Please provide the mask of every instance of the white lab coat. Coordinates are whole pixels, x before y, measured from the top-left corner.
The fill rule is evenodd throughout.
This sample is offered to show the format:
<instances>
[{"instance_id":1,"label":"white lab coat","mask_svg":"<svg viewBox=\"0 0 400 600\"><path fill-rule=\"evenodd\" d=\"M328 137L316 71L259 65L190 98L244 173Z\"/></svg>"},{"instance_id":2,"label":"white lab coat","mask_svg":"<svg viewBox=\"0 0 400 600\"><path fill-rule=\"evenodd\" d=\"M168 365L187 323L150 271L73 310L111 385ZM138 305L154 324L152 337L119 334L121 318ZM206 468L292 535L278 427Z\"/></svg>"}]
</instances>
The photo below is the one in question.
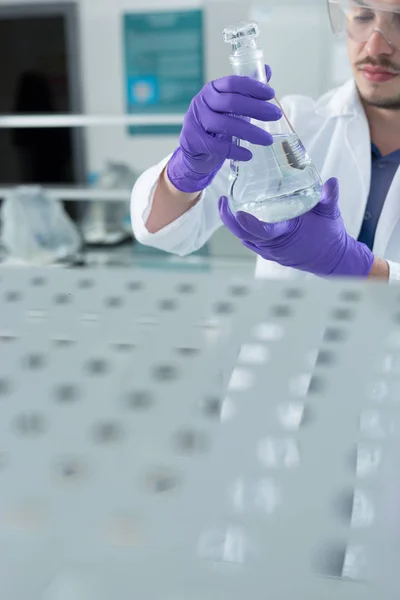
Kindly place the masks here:
<instances>
[{"instance_id":1,"label":"white lab coat","mask_svg":"<svg viewBox=\"0 0 400 600\"><path fill-rule=\"evenodd\" d=\"M286 114L314 162L324 182L331 177L338 177L340 184L340 206L348 233L357 239L360 232L368 198L371 174L371 143L368 123L353 80L326 94L317 101L301 96L288 96L281 102ZM131 202L131 212L134 234L140 243L183 256L200 249L222 224L218 212L218 198L227 193L228 185L229 166L227 162L212 184L203 194L197 205L174 222L155 234L150 234L144 225L151 209L153 195L158 179L170 157L168 157L159 164L151 168L140 177L133 190ZM376 232L374 254L389 261L391 282L400 281L400 168L389 191ZM256 276L260 278L286 277L291 275L291 270L258 258Z\"/></svg>"}]
</instances>

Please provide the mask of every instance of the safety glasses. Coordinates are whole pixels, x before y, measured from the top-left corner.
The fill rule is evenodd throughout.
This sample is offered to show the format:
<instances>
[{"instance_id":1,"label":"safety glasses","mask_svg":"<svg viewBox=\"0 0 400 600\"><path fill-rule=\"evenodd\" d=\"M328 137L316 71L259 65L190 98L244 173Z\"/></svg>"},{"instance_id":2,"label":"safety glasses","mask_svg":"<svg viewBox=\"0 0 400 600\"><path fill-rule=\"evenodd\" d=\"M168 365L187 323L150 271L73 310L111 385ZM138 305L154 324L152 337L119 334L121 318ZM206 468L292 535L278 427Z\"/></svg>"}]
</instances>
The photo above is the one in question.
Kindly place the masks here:
<instances>
[{"instance_id":1,"label":"safety glasses","mask_svg":"<svg viewBox=\"0 0 400 600\"><path fill-rule=\"evenodd\" d=\"M350 38L359 43L366 43L374 32L377 31L381 33L389 44L400 50L400 1L397 6L383 3L378 1L360 0L328 0L328 9L332 28L335 34L339 35L347 32Z\"/></svg>"}]
</instances>

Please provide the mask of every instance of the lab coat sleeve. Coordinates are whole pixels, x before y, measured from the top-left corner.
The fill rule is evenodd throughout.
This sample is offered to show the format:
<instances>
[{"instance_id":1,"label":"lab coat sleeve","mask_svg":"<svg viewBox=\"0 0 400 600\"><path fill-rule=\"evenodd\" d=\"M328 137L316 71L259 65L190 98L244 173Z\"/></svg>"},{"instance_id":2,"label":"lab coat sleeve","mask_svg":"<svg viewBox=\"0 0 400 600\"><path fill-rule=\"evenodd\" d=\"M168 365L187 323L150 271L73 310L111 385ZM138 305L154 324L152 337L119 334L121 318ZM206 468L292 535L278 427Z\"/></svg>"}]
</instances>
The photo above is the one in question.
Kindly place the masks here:
<instances>
[{"instance_id":1,"label":"lab coat sleeve","mask_svg":"<svg viewBox=\"0 0 400 600\"><path fill-rule=\"evenodd\" d=\"M228 160L213 182L203 193L197 204L183 215L155 234L150 233L145 225L151 210L155 191L158 183L159 178L169 161L171 156L168 157L141 175L133 190L131 198L131 221L135 238L142 244L181 256L189 255L204 246L217 229L222 225L218 209L218 198L228 192L229 165Z\"/></svg>"},{"instance_id":2,"label":"lab coat sleeve","mask_svg":"<svg viewBox=\"0 0 400 600\"><path fill-rule=\"evenodd\" d=\"M399 284L400 282L400 264L389 261L387 261L389 265L389 270L390 274L389 277L389 284Z\"/></svg>"}]
</instances>

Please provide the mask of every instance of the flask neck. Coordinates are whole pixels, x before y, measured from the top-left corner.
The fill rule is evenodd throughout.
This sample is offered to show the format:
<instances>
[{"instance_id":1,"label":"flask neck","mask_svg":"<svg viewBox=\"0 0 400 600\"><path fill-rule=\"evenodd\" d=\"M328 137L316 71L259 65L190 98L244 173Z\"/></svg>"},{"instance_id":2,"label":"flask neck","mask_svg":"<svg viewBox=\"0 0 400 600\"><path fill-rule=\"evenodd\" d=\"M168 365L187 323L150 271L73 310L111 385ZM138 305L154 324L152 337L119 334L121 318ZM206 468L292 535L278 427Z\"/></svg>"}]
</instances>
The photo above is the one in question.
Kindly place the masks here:
<instances>
[{"instance_id":1,"label":"flask neck","mask_svg":"<svg viewBox=\"0 0 400 600\"><path fill-rule=\"evenodd\" d=\"M231 55L230 60L235 75L249 77L257 80L267 85L269 85L267 78L264 57L264 53L261 49L257 48L255 50L249 51L239 55ZM272 122L268 124L268 131L274 135L281 135L285 133L294 133L293 127L288 120L278 99L276 97L269 101L277 106L283 111L283 118L276 122ZM265 127L265 125L260 126Z\"/></svg>"},{"instance_id":2,"label":"flask neck","mask_svg":"<svg viewBox=\"0 0 400 600\"><path fill-rule=\"evenodd\" d=\"M264 60L264 52L255 46L254 50L247 47L243 52L231 54L230 61L235 75L250 77L264 83L267 83Z\"/></svg>"}]
</instances>

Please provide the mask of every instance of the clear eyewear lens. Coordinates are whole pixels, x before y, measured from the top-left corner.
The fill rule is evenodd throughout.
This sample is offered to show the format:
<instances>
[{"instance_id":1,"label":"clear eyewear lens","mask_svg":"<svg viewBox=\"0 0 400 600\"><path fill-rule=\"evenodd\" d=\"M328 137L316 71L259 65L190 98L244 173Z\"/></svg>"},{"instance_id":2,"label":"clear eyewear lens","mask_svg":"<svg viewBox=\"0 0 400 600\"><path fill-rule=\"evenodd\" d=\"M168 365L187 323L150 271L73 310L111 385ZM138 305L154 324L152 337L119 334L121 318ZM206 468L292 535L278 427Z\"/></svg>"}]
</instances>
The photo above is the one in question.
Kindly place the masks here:
<instances>
[{"instance_id":1,"label":"clear eyewear lens","mask_svg":"<svg viewBox=\"0 0 400 600\"><path fill-rule=\"evenodd\" d=\"M339 35L347 31L348 35L356 42L363 43L367 42L375 31L379 31L384 36L388 43L399 49L400 49L400 12L389 10L389 7L382 8L374 3L366 2L362 4L351 0L347 1L333 0L329 0L328 3L329 14L332 27L335 34Z\"/></svg>"},{"instance_id":2,"label":"clear eyewear lens","mask_svg":"<svg viewBox=\"0 0 400 600\"><path fill-rule=\"evenodd\" d=\"M346 19L345 6L338 2L335 2L331 0L327 0L328 12L333 32L337 35L341 34L345 31Z\"/></svg>"}]
</instances>

